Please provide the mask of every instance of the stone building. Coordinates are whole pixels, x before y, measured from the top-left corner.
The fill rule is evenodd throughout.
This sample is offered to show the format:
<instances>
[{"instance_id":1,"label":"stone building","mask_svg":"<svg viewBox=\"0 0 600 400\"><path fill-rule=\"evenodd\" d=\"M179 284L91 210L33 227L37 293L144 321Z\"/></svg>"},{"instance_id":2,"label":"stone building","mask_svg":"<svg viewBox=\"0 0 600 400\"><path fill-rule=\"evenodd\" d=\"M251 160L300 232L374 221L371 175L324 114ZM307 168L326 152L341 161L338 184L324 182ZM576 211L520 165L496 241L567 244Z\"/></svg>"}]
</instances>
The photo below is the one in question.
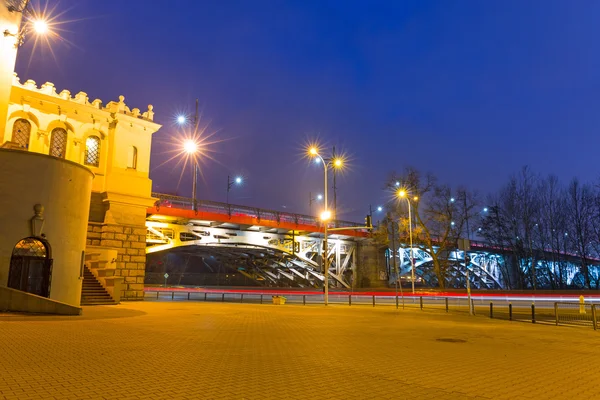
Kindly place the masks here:
<instances>
[{"instance_id":1,"label":"stone building","mask_svg":"<svg viewBox=\"0 0 600 400\"><path fill-rule=\"evenodd\" d=\"M12 157L15 150L43 155L70 164L78 164L93 173L91 188L81 187L82 191L91 190L84 259L90 269L113 270L109 275L123 278L120 293L113 293L113 297L129 300L142 299L145 265L146 209L156 201L150 197L152 183L149 177L150 154L152 136L161 126L153 122L154 111L150 104L145 111L128 107L123 96L116 101L104 102L98 99L91 100L85 92L72 93L66 89L58 91L50 81L39 85L31 80L21 81L13 71L20 38L11 33L20 31L22 13L1 3L0 8L0 31L9 32L0 38L0 147L11 150ZM6 261L0 254L0 286L7 286ZM104 273L95 273L102 284L112 286ZM73 190L68 181L58 179L55 184ZM47 210L64 207L63 204L43 204ZM32 213L33 204L22 204ZM72 218L76 215L64 212L64 218ZM56 238L53 246L60 246L60 239ZM60 234L67 238L71 232L65 231ZM0 226L0 229L11 229L10 226ZM21 185L31 188L35 180L31 180L31 185ZM8 154L0 152L0 158ZM13 189L1 187L1 191ZM57 163L45 162L50 166ZM71 270L80 271L78 266Z\"/></svg>"}]
</instances>

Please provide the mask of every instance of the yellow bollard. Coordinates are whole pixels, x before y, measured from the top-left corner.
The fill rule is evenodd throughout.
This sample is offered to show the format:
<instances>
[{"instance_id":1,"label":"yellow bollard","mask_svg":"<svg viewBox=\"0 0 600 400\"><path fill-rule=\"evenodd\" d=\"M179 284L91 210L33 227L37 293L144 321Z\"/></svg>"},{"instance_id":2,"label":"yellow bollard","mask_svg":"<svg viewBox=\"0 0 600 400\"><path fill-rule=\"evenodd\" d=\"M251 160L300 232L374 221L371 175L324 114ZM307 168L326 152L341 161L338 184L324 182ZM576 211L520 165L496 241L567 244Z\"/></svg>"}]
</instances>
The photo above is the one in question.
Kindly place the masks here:
<instances>
[{"instance_id":1,"label":"yellow bollard","mask_svg":"<svg viewBox=\"0 0 600 400\"><path fill-rule=\"evenodd\" d=\"M582 294L579 298L580 308L579 314L584 314L586 313L584 301L584 297Z\"/></svg>"}]
</instances>

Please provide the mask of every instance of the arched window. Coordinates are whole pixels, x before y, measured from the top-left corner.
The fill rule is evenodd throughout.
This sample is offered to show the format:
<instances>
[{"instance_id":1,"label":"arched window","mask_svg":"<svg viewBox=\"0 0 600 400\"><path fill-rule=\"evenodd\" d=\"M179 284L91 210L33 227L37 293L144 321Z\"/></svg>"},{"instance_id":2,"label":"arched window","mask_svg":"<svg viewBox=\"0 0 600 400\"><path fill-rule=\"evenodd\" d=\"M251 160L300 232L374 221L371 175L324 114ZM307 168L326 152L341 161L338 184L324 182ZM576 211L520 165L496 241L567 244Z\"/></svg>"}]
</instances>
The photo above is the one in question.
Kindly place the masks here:
<instances>
[{"instance_id":1,"label":"arched window","mask_svg":"<svg viewBox=\"0 0 600 400\"><path fill-rule=\"evenodd\" d=\"M13 126L12 137L12 142L16 143L19 147L24 149L28 149L30 137L31 129L31 123L25 119L19 119L15 121Z\"/></svg>"},{"instance_id":2,"label":"arched window","mask_svg":"<svg viewBox=\"0 0 600 400\"><path fill-rule=\"evenodd\" d=\"M45 297L49 297L50 287L50 282L52 263L49 244L43 239L29 237L19 241L13 250L10 263L8 282L8 287Z\"/></svg>"},{"instance_id":3,"label":"arched window","mask_svg":"<svg viewBox=\"0 0 600 400\"><path fill-rule=\"evenodd\" d=\"M86 140L85 156L84 160L84 164L92 166L97 167L99 166L100 156L100 138L97 136L89 136Z\"/></svg>"},{"instance_id":4,"label":"arched window","mask_svg":"<svg viewBox=\"0 0 600 400\"><path fill-rule=\"evenodd\" d=\"M50 148L49 155L60 158L65 158L67 142L67 131L62 128L54 128L51 133Z\"/></svg>"},{"instance_id":5,"label":"arched window","mask_svg":"<svg viewBox=\"0 0 600 400\"><path fill-rule=\"evenodd\" d=\"M137 167L137 147L133 146L130 146L128 150L128 155L127 168L134 169L138 168Z\"/></svg>"}]
</instances>

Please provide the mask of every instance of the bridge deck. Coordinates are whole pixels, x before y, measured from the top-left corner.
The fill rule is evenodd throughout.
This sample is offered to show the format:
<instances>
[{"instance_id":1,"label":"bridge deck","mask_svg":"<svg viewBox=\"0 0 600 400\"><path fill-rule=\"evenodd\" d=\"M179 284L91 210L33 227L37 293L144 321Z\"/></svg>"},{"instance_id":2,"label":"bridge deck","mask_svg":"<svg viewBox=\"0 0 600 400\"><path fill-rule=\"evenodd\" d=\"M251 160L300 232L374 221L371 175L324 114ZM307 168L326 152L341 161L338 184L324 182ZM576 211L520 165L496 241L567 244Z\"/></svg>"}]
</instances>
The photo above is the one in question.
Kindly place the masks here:
<instances>
[{"instance_id":1,"label":"bridge deck","mask_svg":"<svg viewBox=\"0 0 600 400\"><path fill-rule=\"evenodd\" d=\"M192 199L182 197L153 193L153 196L159 198L155 206L147 209L150 220L160 220L171 221L180 219L204 221L209 223L213 226L220 225L235 225L241 229L248 229L254 227L258 230L263 228L291 231L298 231L310 233L324 233L324 227L318 218L311 216L237 205L201 200L197 201L197 211L194 211ZM329 234L359 238L365 238L369 236L366 228L362 229L347 229L333 232ZM362 224L346 221L335 221L331 224L340 227L356 227Z\"/></svg>"}]
</instances>

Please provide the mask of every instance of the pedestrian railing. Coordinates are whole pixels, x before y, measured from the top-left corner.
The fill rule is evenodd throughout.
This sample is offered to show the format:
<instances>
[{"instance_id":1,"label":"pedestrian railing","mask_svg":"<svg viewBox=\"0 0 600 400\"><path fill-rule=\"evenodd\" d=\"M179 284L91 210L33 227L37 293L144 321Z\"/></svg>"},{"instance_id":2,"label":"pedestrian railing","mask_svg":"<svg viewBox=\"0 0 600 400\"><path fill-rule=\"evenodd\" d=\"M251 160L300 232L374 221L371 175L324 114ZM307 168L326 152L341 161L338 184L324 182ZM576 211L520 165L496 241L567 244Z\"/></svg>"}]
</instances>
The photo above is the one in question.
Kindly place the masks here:
<instances>
[{"instance_id":1,"label":"pedestrian railing","mask_svg":"<svg viewBox=\"0 0 600 400\"><path fill-rule=\"evenodd\" d=\"M596 330L598 326L597 304L574 302L559 302L539 301L532 303L521 301L515 304L504 301L490 302L479 298L470 300L471 306L469 308L469 299L462 297L412 296L382 296L360 293L341 294L329 294L329 304L344 304L350 306L394 306L398 308L419 309L423 311L435 311L469 313L471 307L473 315L486 316L490 318L525 322L561 325L570 325L589 326ZM154 290L145 290L145 298L149 300L188 300L212 302L267 303L272 303L272 296L284 296L286 304L324 304L324 295L320 293L300 294L285 292L279 293L271 291L264 293L257 291L246 292L216 291Z\"/></svg>"},{"instance_id":2,"label":"pedestrian railing","mask_svg":"<svg viewBox=\"0 0 600 400\"><path fill-rule=\"evenodd\" d=\"M595 331L598 325L596 304L583 303L579 302L554 302L555 324L558 325L562 324L577 325L592 326Z\"/></svg>"}]
</instances>

